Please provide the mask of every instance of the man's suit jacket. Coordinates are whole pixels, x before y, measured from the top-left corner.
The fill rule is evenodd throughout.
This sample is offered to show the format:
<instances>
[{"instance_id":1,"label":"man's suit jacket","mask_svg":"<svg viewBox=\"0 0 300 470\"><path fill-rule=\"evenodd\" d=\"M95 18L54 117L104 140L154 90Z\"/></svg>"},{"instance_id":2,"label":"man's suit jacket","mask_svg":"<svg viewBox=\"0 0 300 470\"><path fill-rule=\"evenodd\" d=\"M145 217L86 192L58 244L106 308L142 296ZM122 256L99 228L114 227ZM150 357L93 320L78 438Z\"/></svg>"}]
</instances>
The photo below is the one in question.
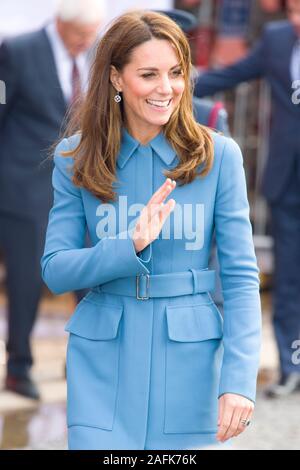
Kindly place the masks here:
<instances>
[{"instance_id":1,"label":"man's suit jacket","mask_svg":"<svg viewBox=\"0 0 300 470\"><path fill-rule=\"evenodd\" d=\"M47 159L49 148L57 139L67 107L59 81L57 73L51 46L44 28L34 32L11 38L3 42L0 48L0 79L6 83L6 104L0 106L0 211L21 215L38 218L48 213L52 203L52 193L51 178L53 167L52 159Z\"/></svg>"},{"instance_id":2,"label":"man's suit jacket","mask_svg":"<svg viewBox=\"0 0 300 470\"><path fill-rule=\"evenodd\" d=\"M198 97L214 94L219 91L231 88L244 81L263 77L270 83L272 98L272 116L269 155L263 180L262 191L271 204L279 200L283 192L288 186L290 174L294 171L295 158L300 158L300 135L299 130L300 106L293 103L292 96L295 91L292 87L293 80L290 73L290 66L293 47L297 39L296 34L291 24L287 21L280 21L267 24L260 40L246 58L226 68L205 73L196 80L194 94Z\"/></svg>"}]
</instances>

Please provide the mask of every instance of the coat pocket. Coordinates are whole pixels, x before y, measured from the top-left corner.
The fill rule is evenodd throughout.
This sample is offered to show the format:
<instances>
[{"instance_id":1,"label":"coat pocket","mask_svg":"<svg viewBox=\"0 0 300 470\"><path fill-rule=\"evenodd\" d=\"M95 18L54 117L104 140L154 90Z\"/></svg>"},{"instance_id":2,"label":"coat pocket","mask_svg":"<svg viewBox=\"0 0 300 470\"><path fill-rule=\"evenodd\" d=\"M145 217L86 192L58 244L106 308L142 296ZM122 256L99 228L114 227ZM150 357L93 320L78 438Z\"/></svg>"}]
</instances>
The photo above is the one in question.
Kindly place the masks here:
<instances>
[{"instance_id":1,"label":"coat pocket","mask_svg":"<svg viewBox=\"0 0 300 470\"><path fill-rule=\"evenodd\" d=\"M214 303L200 305L182 306L166 306L167 331L168 337L166 342L165 399L165 410L164 433L212 433L217 432L218 394L222 353L223 320L221 315Z\"/></svg>"},{"instance_id":2,"label":"coat pocket","mask_svg":"<svg viewBox=\"0 0 300 470\"><path fill-rule=\"evenodd\" d=\"M112 430L114 418L118 385L120 338L119 327L124 307L120 305L110 305L103 302L99 295L94 294L89 297L89 293L78 305L73 315L64 329L70 333L67 350L67 426L78 425L97 427L108 430Z\"/></svg>"}]
</instances>

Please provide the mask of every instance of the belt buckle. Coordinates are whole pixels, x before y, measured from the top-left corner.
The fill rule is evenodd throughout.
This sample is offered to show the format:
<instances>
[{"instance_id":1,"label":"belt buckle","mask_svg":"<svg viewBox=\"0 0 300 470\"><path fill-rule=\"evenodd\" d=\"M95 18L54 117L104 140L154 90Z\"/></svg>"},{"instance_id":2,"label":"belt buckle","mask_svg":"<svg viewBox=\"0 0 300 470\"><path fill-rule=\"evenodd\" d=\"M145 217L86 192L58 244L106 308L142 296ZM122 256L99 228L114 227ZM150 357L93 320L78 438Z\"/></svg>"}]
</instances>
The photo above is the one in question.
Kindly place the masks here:
<instances>
[{"instance_id":1,"label":"belt buckle","mask_svg":"<svg viewBox=\"0 0 300 470\"><path fill-rule=\"evenodd\" d=\"M148 274L141 274L136 276L136 299L141 300L145 300L149 299L149 293L150 275ZM146 296L142 297L139 296L139 278L143 276L144 277L146 277Z\"/></svg>"}]
</instances>

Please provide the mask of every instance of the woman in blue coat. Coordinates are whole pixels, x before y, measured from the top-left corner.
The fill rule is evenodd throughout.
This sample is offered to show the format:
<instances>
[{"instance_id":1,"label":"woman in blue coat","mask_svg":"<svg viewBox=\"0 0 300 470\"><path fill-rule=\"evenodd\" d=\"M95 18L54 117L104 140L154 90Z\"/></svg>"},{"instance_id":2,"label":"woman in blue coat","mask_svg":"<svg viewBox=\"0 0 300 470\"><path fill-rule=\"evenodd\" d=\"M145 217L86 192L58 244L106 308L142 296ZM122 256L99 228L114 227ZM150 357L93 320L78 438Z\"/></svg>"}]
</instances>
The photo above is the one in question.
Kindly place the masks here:
<instances>
[{"instance_id":1,"label":"woman in blue coat","mask_svg":"<svg viewBox=\"0 0 300 470\"><path fill-rule=\"evenodd\" d=\"M55 294L89 287L89 292L79 304L66 326L69 336L67 355L67 411L69 449L194 449L226 443L246 429L254 409L260 345L261 320L258 271L253 244L242 156L238 145L231 139L215 133L195 121L192 111L191 59L189 46L181 29L169 18L158 13L136 11L120 16L108 29L99 43L90 77L88 92L81 106L79 132L63 139L56 148L53 173L54 203L50 212L44 253L41 261L43 279ZM210 295L214 288L214 272L207 268L214 228L216 233L224 300L224 316L220 314ZM86 229L92 242L92 247L84 248Z\"/></svg>"}]
</instances>

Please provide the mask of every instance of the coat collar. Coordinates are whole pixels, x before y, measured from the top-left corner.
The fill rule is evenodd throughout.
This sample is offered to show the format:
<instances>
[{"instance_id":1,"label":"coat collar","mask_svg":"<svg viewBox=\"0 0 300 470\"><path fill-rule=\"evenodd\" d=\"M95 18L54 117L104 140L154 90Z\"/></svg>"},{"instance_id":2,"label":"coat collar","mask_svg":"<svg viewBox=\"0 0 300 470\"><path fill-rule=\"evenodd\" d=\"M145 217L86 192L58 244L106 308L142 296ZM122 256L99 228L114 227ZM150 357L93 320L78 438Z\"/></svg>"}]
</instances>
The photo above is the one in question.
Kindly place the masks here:
<instances>
[{"instance_id":1,"label":"coat collar","mask_svg":"<svg viewBox=\"0 0 300 470\"><path fill-rule=\"evenodd\" d=\"M121 146L117 161L118 167L123 168L129 159L138 148L139 147L146 147L151 146L157 155L162 159L165 164L170 165L176 156L176 152L170 144L164 135L162 131L153 139L145 146L135 139L129 134L125 127L122 127Z\"/></svg>"}]
</instances>

